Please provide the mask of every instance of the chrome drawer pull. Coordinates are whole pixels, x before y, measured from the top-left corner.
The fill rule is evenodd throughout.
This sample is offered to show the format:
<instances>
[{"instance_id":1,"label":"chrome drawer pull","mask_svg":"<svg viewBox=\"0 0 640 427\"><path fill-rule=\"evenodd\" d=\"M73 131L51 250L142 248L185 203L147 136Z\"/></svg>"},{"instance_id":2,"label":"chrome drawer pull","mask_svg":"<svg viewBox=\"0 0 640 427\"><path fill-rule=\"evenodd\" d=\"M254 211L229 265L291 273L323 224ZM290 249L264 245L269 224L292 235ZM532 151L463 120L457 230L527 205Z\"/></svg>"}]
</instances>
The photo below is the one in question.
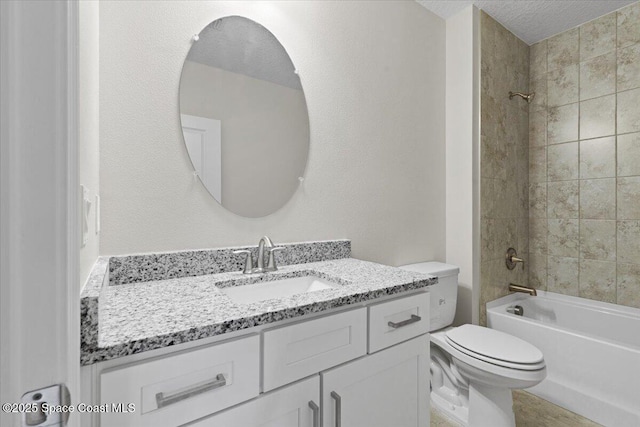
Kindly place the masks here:
<instances>
[{"instance_id":1,"label":"chrome drawer pull","mask_svg":"<svg viewBox=\"0 0 640 427\"><path fill-rule=\"evenodd\" d=\"M166 406L186 399L191 397L226 385L227 380L223 374L218 374L214 380L192 388L172 394L166 394L163 392L156 393L156 398L158 409Z\"/></svg>"},{"instance_id":2,"label":"chrome drawer pull","mask_svg":"<svg viewBox=\"0 0 640 427\"><path fill-rule=\"evenodd\" d=\"M330 395L335 401L335 427L341 427L341 398L339 394L334 391L333 390L330 394Z\"/></svg>"},{"instance_id":3,"label":"chrome drawer pull","mask_svg":"<svg viewBox=\"0 0 640 427\"><path fill-rule=\"evenodd\" d=\"M389 321L387 325L393 328L398 328L414 323L418 322L422 319L421 318L420 316L414 315L412 314L410 319L405 320L397 323Z\"/></svg>"},{"instance_id":4,"label":"chrome drawer pull","mask_svg":"<svg viewBox=\"0 0 640 427\"><path fill-rule=\"evenodd\" d=\"M311 409L312 409L313 415L313 427L320 427L319 406L312 401L309 401L308 404Z\"/></svg>"}]
</instances>

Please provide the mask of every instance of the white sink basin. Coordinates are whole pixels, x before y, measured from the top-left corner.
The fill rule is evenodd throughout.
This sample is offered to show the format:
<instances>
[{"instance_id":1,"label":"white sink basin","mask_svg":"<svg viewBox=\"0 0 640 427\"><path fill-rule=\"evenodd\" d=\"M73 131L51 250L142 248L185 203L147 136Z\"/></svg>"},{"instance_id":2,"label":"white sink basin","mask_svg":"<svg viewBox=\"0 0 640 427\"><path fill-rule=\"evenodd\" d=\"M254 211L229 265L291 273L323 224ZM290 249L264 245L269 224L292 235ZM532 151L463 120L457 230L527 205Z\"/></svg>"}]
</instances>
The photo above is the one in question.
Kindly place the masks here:
<instances>
[{"instance_id":1,"label":"white sink basin","mask_svg":"<svg viewBox=\"0 0 640 427\"><path fill-rule=\"evenodd\" d=\"M297 277L245 285L232 286L220 288L232 301L242 304L247 304L277 298L282 298L294 295L308 293L338 287L340 285L315 276L304 276L302 277Z\"/></svg>"}]
</instances>

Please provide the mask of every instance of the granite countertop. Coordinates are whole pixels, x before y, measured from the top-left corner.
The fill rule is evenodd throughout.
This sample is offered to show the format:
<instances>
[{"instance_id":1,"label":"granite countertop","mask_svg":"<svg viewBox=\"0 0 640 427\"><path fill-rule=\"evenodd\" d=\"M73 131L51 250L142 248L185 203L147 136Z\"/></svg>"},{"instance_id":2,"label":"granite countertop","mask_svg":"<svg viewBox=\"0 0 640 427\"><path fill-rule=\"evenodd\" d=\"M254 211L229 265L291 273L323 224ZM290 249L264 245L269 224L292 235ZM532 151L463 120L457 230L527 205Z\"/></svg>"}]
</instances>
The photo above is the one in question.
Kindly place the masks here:
<instances>
[{"instance_id":1,"label":"granite countertop","mask_svg":"<svg viewBox=\"0 0 640 427\"><path fill-rule=\"evenodd\" d=\"M282 266L277 271L264 274L244 274L239 271L127 284L102 286L99 291L99 304L95 327L84 332L83 340L92 341L92 345L83 345L81 361L84 365L213 336L319 312L330 309L425 287L436 283L437 279L430 276L351 258ZM245 304L236 303L227 296L222 289L227 286L234 286L308 275L313 275L337 283L337 287L302 294ZM97 283L93 289L97 301Z\"/></svg>"}]
</instances>

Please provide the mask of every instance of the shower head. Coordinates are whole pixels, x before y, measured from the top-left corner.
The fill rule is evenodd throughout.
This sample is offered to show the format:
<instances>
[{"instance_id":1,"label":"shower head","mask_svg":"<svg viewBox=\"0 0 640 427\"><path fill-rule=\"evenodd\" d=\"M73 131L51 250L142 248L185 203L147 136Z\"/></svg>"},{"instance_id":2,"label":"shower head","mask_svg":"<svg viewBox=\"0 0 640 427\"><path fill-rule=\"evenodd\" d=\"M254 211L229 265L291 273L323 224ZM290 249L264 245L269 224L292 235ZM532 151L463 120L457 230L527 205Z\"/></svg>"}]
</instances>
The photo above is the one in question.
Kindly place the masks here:
<instances>
[{"instance_id":1,"label":"shower head","mask_svg":"<svg viewBox=\"0 0 640 427\"><path fill-rule=\"evenodd\" d=\"M528 102L526 103L531 103L531 102L535 96L535 92L528 94L523 93L519 92L511 92L510 90L509 95L509 99L511 99L515 96L518 96L522 98Z\"/></svg>"}]
</instances>

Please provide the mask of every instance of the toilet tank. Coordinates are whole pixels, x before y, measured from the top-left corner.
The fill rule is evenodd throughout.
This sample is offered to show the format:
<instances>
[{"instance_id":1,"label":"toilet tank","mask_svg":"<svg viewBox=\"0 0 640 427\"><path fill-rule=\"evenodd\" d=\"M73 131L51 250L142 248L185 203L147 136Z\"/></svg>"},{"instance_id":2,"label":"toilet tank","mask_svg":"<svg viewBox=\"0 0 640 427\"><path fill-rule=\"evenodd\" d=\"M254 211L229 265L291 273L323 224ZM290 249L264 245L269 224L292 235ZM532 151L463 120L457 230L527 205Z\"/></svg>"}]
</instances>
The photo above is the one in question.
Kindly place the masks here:
<instances>
[{"instance_id":1,"label":"toilet tank","mask_svg":"<svg viewBox=\"0 0 640 427\"><path fill-rule=\"evenodd\" d=\"M457 297L459 267L453 265L437 262L423 262L419 263L406 265L398 267L404 270L417 272L427 274L438 277L438 283L427 288L430 294L430 331L434 331L448 326L452 324L455 316Z\"/></svg>"}]
</instances>

